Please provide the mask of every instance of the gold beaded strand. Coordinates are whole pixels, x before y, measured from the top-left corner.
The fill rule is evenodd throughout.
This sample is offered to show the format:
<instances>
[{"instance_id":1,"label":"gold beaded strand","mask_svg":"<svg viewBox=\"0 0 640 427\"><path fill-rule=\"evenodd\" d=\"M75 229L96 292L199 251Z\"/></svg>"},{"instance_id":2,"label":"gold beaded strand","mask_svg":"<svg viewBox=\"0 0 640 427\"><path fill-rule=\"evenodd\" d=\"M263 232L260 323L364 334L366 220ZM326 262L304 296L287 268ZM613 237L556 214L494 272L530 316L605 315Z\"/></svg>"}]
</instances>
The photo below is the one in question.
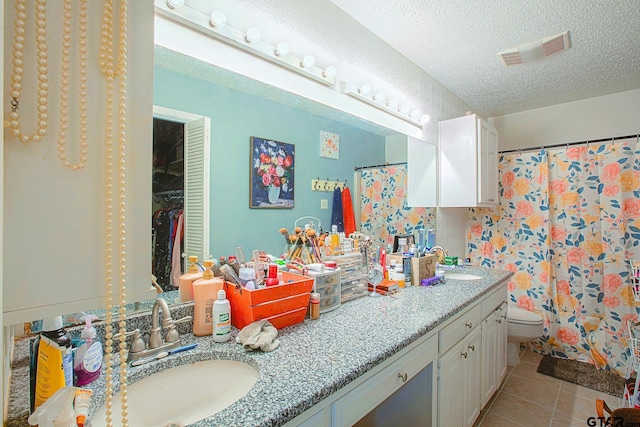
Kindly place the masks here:
<instances>
[{"instance_id":1,"label":"gold beaded strand","mask_svg":"<svg viewBox=\"0 0 640 427\"><path fill-rule=\"evenodd\" d=\"M46 135L48 126L48 56L46 40L46 0L36 0L36 34L38 74L37 109L38 114L37 129L35 133L28 135L21 130L20 121L20 107L24 69L24 56L26 13L26 0L16 0L15 4L14 37L12 57L11 89L9 93L11 97L11 110L8 114L10 134L24 143L40 141L42 137Z\"/></svg>"},{"instance_id":2,"label":"gold beaded strand","mask_svg":"<svg viewBox=\"0 0 640 427\"><path fill-rule=\"evenodd\" d=\"M80 0L79 7L79 28L78 32L79 46L79 87L78 91L80 118L80 154L79 163L73 164L66 158L66 140L68 128L69 106L70 59L71 35L71 23L72 7L71 0L64 0L63 41L61 80L60 111L60 122L58 136L58 156L64 167L74 170L78 170L84 168L87 161L88 138L87 131L87 47L86 43L87 33L87 7L86 0Z\"/></svg>"},{"instance_id":3,"label":"gold beaded strand","mask_svg":"<svg viewBox=\"0 0 640 427\"><path fill-rule=\"evenodd\" d=\"M120 24L118 65L113 62L113 0L105 0L104 5L101 32L99 65L107 80L106 91L106 119L105 156L106 174L105 183L106 205L105 250L105 274L107 305L106 328L107 347L106 360L106 420L107 426L112 427L112 403L113 359L112 355L113 321L112 313L113 307L112 285L113 255L113 217L114 213L113 170L114 80L119 76L118 119L118 225L119 245L118 249L119 263L119 283L120 289L119 328L120 382L122 426L126 427L128 422L126 351L126 343L124 339L126 335L126 214L126 62L127 36L127 0L120 0L119 24Z\"/></svg>"}]
</instances>

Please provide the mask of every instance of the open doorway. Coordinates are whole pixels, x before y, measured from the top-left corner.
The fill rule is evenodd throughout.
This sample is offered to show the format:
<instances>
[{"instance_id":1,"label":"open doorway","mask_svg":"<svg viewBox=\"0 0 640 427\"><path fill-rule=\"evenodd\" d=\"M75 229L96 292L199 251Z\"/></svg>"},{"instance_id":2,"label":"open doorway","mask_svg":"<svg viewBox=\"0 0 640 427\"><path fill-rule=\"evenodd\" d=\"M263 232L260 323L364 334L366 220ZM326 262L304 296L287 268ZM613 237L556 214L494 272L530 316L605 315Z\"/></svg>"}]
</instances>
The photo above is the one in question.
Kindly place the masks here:
<instances>
[{"instance_id":1,"label":"open doorway","mask_svg":"<svg viewBox=\"0 0 640 427\"><path fill-rule=\"evenodd\" d=\"M152 271L163 290L175 290L185 266L187 256L196 255L200 261L209 256L209 185L210 119L196 114L154 106L154 145L152 188L153 195L152 234Z\"/></svg>"}]
</instances>

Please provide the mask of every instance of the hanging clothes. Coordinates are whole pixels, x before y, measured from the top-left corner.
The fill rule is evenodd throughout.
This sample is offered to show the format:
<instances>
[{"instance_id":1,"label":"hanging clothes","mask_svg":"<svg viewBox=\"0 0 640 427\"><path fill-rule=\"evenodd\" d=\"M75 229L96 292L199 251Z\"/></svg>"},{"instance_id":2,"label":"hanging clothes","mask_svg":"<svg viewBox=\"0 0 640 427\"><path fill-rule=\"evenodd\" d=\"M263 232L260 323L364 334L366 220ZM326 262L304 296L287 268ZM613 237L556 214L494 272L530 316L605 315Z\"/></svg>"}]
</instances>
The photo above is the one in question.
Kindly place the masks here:
<instances>
[{"instance_id":1,"label":"hanging clothes","mask_svg":"<svg viewBox=\"0 0 640 427\"><path fill-rule=\"evenodd\" d=\"M345 187L342 193L343 222L345 235L348 237L354 232L356 231L356 226L355 219L350 191L348 187Z\"/></svg>"},{"instance_id":2,"label":"hanging clothes","mask_svg":"<svg viewBox=\"0 0 640 427\"><path fill-rule=\"evenodd\" d=\"M332 211L331 226L336 225L338 232L344 232L344 228L343 211L341 190L339 186L334 189Z\"/></svg>"},{"instance_id":3,"label":"hanging clothes","mask_svg":"<svg viewBox=\"0 0 640 427\"><path fill-rule=\"evenodd\" d=\"M173 241L172 254L171 258L172 262L171 265L172 269L171 274L171 282L174 287L180 287L180 277L182 273L182 256L181 244L183 236L183 221L184 215L181 209L178 215L178 220L175 235Z\"/></svg>"},{"instance_id":4,"label":"hanging clothes","mask_svg":"<svg viewBox=\"0 0 640 427\"><path fill-rule=\"evenodd\" d=\"M169 281L171 266L169 252L170 233L171 221L168 210L163 208L155 211L152 220L152 229L154 245L152 269L153 267L153 273L156 277L159 284L165 291Z\"/></svg>"},{"instance_id":5,"label":"hanging clothes","mask_svg":"<svg viewBox=\"0 0 640 427\"><path fill-rule=\"evenodd\" d=\"M169 207L156 210L152 218L152 240L153 244L152 267L152 273L156 276L158 284L166 291L175 290L172 283L173 258L175 249L175 241L182 242L183 238L183 224L179 222L183 212L181 207ZM177 246L177 254L178 258L182 252L181 246Z\"/></svg>"}]
</instances>

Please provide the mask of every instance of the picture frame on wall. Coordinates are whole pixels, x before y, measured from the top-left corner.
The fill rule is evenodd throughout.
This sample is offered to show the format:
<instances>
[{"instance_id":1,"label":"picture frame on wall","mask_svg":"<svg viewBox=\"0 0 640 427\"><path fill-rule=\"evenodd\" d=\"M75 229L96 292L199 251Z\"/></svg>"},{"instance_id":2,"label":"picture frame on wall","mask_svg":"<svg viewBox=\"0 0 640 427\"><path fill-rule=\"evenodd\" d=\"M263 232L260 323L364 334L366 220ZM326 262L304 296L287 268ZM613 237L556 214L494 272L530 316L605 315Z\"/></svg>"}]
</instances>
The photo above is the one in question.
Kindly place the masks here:
<instances>
[{"instance_id":1,"label":"picture frame on wall","mask_svg":"<svg viewBox=\"0 0 640 427\"><path fill-rule=\"evenodd\" d=\"M290 209L294 208L295 145L288 143L252 136L250 140L250 208L263 209Z\"/></svg>"},{"instance_id":2,"label":"picture frame on wall","mask_svg":"<svg viewBox=\"0 0 640 427\"><path fill-rule=\"evenodd\" d=\"M338 134L333 133L325 131L320 131L320 157L322 157L337 160L339 159L339 146L340 138Z\"/></svg>"}]
</instances>

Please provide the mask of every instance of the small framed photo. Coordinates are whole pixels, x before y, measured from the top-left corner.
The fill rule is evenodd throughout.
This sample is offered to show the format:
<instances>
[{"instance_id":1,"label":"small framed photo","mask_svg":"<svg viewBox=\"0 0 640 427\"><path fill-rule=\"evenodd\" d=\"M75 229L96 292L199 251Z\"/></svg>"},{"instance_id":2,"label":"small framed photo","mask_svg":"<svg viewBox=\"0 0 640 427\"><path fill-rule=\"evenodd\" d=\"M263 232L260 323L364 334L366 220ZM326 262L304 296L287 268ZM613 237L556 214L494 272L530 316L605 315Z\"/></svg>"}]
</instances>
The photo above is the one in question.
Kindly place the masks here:
<instances>
[{"instance_id":1,"label":"small framed photo","mask_svg":"<svg viewBox=\"0 0 640 427\"><path fill-rule=\"evenodd\" d=\"M324 131L320 131L320 157L334 159L339 160L339 136L340 135Z\"/></svg>"},{"instance_id":2,"label":"small framed photo","mask_svg":"<svg viewBox=\"0 0 640 427\"><path fill-rule=\"evenodd\" d=\"M290 209L294 208L294 179L295 157L295 145L258 137L250 137L250 208L261 208Z\"/></svg>"}]
</instances>

